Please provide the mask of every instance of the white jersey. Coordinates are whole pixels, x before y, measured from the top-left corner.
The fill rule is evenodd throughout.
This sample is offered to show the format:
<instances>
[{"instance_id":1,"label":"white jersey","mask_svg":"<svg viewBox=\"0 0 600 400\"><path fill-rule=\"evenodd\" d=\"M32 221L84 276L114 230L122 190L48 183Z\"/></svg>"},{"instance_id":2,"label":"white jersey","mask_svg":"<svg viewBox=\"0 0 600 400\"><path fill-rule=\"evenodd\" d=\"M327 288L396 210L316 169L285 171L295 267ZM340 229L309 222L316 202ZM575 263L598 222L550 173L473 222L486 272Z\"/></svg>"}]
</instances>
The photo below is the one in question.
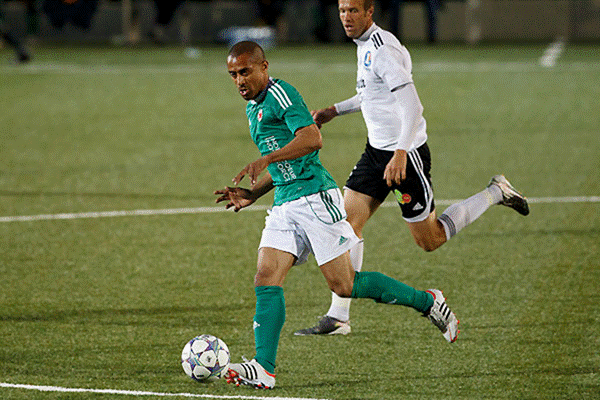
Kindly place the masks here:
<instances>
[{"instance_id":1,"label":"white jersey","mask_svg":"<svg viewBox=\"0 0 600 400\"><path fill-rule=\"evenodd\" d=\"M398 109L405 106L396 100L396 96L391 91L412 82L412 61L408 51L393 34L382 29L373 23L371 27L359 38L354 40L357 45L357 84L356 89L360 98L360 106L368 131L368 138L370 145L377 149L393 151L402 146L398 146L402 123ZM407 151L411 151L425 143L427 139L425 118L420 114L417 119L415 126L417 131Z\"/></svg>"}]
</instances>

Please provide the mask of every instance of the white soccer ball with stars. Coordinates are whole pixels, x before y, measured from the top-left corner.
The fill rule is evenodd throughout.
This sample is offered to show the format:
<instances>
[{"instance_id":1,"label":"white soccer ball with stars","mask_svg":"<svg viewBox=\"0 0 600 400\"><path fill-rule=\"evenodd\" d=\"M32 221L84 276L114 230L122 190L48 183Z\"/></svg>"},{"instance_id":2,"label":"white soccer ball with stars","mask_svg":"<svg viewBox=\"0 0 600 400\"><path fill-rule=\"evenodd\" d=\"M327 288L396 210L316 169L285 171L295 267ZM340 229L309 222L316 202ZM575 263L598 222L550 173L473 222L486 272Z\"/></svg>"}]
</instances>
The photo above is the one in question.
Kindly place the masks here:
<instances>
[{"instance_id":1,"label":"white soccer ball with stars","mask_svg":"<svg viewBox=\"0 0 600 400\"><path fill-rule=\"evenodd\" d=\"M230 361L230 355L228 347L222 340L212 335L207 334L203 334L192 339L184 346L181 357L182 366L186 374L193 379L197 381L211 380L221 378L227 371Z\"/></svg>"}]
</instances>

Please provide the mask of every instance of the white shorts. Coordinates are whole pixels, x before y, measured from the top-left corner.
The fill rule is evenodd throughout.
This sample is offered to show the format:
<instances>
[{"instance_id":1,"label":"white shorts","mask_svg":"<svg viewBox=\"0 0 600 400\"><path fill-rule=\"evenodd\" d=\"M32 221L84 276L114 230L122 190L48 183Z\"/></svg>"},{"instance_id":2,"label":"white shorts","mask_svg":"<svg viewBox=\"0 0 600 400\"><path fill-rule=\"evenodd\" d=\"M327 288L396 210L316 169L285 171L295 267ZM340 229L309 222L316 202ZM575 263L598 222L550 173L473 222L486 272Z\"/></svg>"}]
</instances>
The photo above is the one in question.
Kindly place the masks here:
<instances>
[{"instance_id":1,"label":"white shorts","mask_svg":"<svg viewBox=\"0 0 600 400\"><path fill-rule=\"evenodd\" d=\"M351 249L359 240L351 226L346 220L346 214L342 195L339 189L335 188L300 198L272 208L268 213L259 248L267 247L276 249L290 253L298 258L294 265L298 265L307 261L308 256L312 251L319 266L320 266L336 258Z\"/></svg>"}]
</instances>

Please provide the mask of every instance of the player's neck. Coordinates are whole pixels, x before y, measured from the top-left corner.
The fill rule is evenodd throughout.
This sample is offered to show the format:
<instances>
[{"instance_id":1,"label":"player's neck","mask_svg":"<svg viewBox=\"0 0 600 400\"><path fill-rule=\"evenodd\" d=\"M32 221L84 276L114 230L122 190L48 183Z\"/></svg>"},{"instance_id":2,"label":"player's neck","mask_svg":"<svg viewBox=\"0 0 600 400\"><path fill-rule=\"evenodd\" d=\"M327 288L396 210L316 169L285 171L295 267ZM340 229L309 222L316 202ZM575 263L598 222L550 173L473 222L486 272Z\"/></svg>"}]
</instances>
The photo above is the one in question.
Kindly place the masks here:
<instances>
[{"instance_id":1,"label":"player's neck","mask_svg":"<svg viewBox=\"0 0 600 400\"><path fill-rule=\"evenodd\" d=\"M370 23L370 24L360 36L356 39L353 40L358 41L359 41L363 42L368 40L371 34L377 27L375 23L373 22Z\"/></svg>"}]
</instances>

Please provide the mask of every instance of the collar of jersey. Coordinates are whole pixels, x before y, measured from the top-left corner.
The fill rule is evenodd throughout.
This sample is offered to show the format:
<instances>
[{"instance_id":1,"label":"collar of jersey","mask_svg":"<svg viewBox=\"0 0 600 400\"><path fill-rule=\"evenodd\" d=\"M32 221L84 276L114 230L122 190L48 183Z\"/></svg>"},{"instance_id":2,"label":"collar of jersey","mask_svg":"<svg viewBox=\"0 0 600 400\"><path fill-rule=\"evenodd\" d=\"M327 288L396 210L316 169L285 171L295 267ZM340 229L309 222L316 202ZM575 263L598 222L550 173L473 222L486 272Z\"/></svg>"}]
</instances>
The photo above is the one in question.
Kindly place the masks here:
<instances>
[{"instance_id":1,"label":"collar of jersey","mask_svg":"<svg viewBox=\"0 0 600 400\"><path fill-rule=\"evenodd\" d=\"M371 35L375 30L379 28L375 23L372 23L371 27L360 36L359 38L355 39L354 40L355 43L359 44L359 43L368 41Z\"/></svg>"},{"instance_id":2,"label":"collar of jersey","mask_svg":"<svg viewBox=\"0 0 600 400\"><path fill-rule=\"evenodd\" d=\"M252 104L256 104L261 103L265 99L269 89L275 82L274 82L273 78L269 77L269 81L265 89L257 96L254 99L250 100L251 105Z\"/></svg>"}]
</instances>

